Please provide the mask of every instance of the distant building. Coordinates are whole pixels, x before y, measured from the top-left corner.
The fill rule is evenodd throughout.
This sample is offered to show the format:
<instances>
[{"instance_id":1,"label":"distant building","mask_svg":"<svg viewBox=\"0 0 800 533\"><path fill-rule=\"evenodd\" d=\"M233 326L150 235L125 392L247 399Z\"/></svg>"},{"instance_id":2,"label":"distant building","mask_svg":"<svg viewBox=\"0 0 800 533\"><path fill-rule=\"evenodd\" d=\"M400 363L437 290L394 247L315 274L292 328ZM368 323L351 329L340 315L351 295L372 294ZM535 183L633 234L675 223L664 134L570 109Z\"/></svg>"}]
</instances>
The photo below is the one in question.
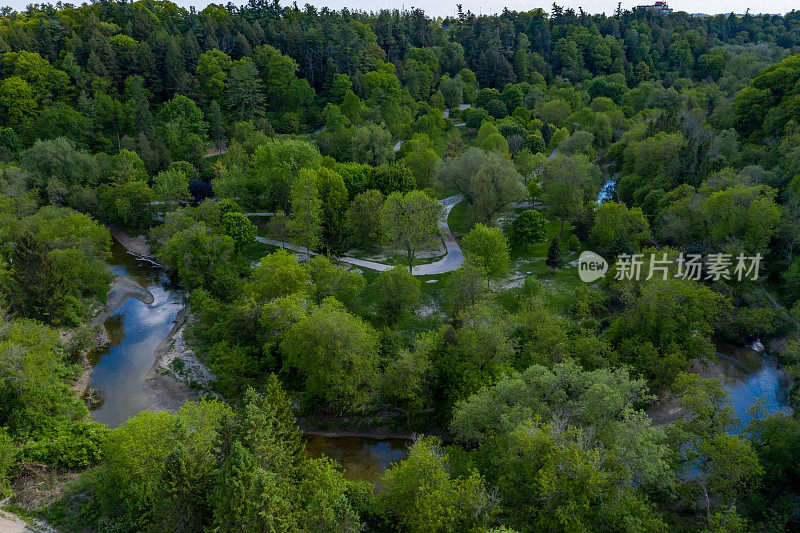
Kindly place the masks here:
<instances>
[{"instance_id":1,"label":"distant building","mask_svg":"<svg viewBox=\"0 0 800 533\"><path fill-rule=\"evenodd\" d=\"M663 14L668 14L674 12L668 5L666 1L660 1L655 1L655 3L651 5L638 5L637 8L651 10Z\"/></svg>"}]
</instances>

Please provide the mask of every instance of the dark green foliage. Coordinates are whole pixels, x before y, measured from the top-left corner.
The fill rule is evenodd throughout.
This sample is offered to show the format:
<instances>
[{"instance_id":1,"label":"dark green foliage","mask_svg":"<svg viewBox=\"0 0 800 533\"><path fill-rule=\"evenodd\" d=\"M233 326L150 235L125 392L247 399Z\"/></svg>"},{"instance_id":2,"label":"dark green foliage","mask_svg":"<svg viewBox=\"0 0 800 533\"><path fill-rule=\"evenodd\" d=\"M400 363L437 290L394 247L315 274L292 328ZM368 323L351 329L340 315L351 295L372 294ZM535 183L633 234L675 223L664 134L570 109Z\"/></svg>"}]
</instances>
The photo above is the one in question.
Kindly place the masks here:
<instances>
[{"instance_id":1,"label":"dark green foliage","mask_svg":"<svg viewBox=\"0 0 800 533\"><path fill-rule=\"evenodd\" d=\"M557 236L552 239L548 248L547 256L545 262L548 267L554 272L563 265L563 259L561 253L561 249L558 237Z\"/></svg>"}]
</instances>

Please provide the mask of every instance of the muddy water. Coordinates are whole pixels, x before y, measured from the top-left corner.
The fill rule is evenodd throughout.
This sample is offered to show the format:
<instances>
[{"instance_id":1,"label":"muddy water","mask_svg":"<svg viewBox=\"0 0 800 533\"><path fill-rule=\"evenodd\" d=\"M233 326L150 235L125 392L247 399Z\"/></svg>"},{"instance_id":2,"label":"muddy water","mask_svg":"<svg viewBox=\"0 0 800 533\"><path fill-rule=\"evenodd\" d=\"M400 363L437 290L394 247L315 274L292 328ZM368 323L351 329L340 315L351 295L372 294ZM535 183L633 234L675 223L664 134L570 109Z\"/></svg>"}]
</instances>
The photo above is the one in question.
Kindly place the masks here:
<instances>
[{"instance_id":1,"label":"muddy water","mask_svg":"<svg viewBox=\"0 0 800 533\"><path fill-rule=\"evenodd\" d=\"M183 292L169 285L162 269L150 263L135 258L121 245L114 240L110 265L115 274L125 276L134 280L150 291L154 297L153 303L148 305L134 298L128 299L122 307L105 321L105 326L112 341L112 345L88 354L94 368L89 387L100 390L103 403L91 411L92 419L113 428L118 426L137 413L155 405L146 392L144 386L144 380L154 360L153 353L160 342L168 335L177 314L186 302Z\"/></svg>"},{"instance_id":2,"label":"muddy water","mask_svg":"<svg viewBox=\"0 0 800 533\"><path fill-rule=\"evenodd\" d=\"M359 479L376 482L390 465L405 458L410 441L403 439L377 439L362 437L328 437L313 435L305 435L306 451L310 457L328 456L341 464L343 468L343 476L349 479Z\"/></svg>"}]
</instances>

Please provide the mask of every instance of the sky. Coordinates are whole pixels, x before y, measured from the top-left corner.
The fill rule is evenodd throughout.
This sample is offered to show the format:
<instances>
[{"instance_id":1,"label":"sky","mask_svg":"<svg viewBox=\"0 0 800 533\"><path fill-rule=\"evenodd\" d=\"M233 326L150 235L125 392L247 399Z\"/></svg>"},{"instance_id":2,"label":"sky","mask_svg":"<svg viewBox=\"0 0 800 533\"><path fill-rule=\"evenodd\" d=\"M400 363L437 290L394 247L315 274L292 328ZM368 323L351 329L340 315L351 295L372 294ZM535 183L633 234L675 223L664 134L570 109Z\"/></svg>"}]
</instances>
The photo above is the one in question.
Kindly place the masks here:
<instances>
[{"instance_id":1,"label":"sky","mask_svg":"<svg viewBox=\"0 0 800 533\"><path fill-rule=\"evenodd\" d=\"M422 9L431 17L454 15L456 11L456 4L461 3L465 12L469 10L475 13L500 13L504 7L518 11L527 11L540 7L549 11L553 1L531 0L505 0L489 2L478 0L297 0L299 7L310 3L320 8L326 6L332 9L347 8L370 11L374 10L417 7ZM700 2L693 0L673 0L668 3L674 10L692 13L700 12L710 14L735 12L744 13L749 6L752 13L785 13L797 6L796 1L778 0L707 0ZM566 7L581 8L590 13L613 13L617 5L617 0L561 0L556 3ZM30 0L0 0L0 5L7 5L18 10L24 9L27 4L34 3ZM194 6L201 8L209 4L211 0L171 0L180 5L185 7ZM622 1L622 9L634 7L639 4L651 3L651 0ZM76 4L81 4L83 0L63 0ZM281 0L281 5L289 5L292 0ZM234 4L244 4L247 0L234 0ZM216 3L227 3L227 0L216 0Z\"/></svg>"}]
</instances>

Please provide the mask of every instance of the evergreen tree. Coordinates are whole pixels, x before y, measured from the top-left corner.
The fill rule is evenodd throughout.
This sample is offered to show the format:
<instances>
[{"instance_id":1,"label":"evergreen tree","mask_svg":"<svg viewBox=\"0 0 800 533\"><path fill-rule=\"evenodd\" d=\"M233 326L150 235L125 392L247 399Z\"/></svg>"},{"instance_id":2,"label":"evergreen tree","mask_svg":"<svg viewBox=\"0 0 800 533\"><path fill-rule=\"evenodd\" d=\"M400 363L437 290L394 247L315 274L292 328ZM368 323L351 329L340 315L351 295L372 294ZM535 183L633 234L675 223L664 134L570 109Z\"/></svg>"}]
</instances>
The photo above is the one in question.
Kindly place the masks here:
<instances>
[{"instance_id":1,"label":"evergreen tree","mask_svg":"<svg viewBox=\"0 0 800 533\"><path fill-rule=\"evenodd\" d=\"M562 266L563 262L563 257L562 259L560 244L557 236L554 236L549 246L546 261L545 260L546 265L550 267L553 273Z\"/></svg>"},{"instance_id":2,"label":"evergreen tree","mask_svg":"<svg viewBox=\"0 0 800 533\"><path fill-rule=\"evenodd\" d=\"M66 282L58 270L46 247L33 232L25 230L18 236L12 253L9 294L10 309L21 316L53 323L60 321L58 314L62 307Z\"/></svg>"}]
</instances>

